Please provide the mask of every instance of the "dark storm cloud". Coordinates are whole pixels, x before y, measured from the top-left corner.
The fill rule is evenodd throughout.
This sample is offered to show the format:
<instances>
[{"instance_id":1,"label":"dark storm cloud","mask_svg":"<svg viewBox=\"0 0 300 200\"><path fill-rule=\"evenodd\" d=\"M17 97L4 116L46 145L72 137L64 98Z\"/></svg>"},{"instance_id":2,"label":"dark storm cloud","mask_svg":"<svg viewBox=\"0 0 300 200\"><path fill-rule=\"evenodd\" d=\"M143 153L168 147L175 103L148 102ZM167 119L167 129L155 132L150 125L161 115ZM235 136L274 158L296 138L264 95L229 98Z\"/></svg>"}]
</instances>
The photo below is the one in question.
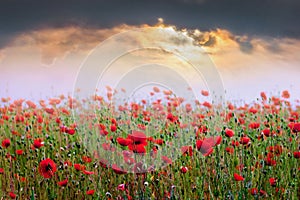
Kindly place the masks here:
<instances>
[{"instance_id":1,"label":"dark storm cloud","mask_svg":"<svg viewBox=\"0 0 300 200\"><path fill-rule=\"evenodd\" d=\"M239 45L241 51L245 53L252 53L252 52L254 48L252 44L251 45L251 40L248 39L244 40L243 40L239 38L235 38L235 40Z\"/></svg>"},{"instance_id":2,"label":"dark storm cloud","mask_svg":"<svg viewBox=\"0 0 300 200\"><path fill-rule=\"evenodd\" d=\"M248 0L244 1L240 0L106 0L102 0L98 1L94 0L53 0L49 1L21 0L1 0L0 5L0 48L7 45L14 36L29 30L38 29L46 27L60 27L72 25L97 28L110 27L125 23L130 25L149 24L156 24L158 16L164 18L166 23L175 25L183 28L197 28L201 30L206 30L218 28L228 29L235 34L245 34L259 36L300 38L300 28L298 19L300 19L300 1L296 0ZM242 44L247 48L252 48L247 44Z\"/></svg>"}]
</instances>

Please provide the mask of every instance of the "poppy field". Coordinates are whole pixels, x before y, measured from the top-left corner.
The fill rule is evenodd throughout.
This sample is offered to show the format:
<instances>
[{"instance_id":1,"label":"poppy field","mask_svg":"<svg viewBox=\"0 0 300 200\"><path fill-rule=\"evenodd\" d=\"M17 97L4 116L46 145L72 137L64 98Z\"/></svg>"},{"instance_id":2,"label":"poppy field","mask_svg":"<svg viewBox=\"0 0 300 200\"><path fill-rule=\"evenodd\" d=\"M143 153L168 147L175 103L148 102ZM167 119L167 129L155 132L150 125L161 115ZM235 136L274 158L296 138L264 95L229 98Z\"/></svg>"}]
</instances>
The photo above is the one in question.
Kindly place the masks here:
<instances>
[{"instance_id":1,"label":"poppy field","mask_svg":"<svg viewBox=\"0 0 300 200\"><path fill-rule=\"evenodd\" d=\"M110 101L113 95L110 90L105 97L95 95L89 99L79 100L64 95L35 102L24 99L13 100L8 97L2 97L0 105L0 195L1 199L116 199L120 200L131 199L300 199L300 102L289 100L290 95L288 91L283 91L280 95L268 97L263 91L254 103L239 105L228 102L222 107L209 102L209 91L201 91L203 99L191 104L176 96L170 91L162 91L154 86L150 99L115 105ZM159 93L163 95L164 99L154 98Z\"/></svg>"}]
</instances>

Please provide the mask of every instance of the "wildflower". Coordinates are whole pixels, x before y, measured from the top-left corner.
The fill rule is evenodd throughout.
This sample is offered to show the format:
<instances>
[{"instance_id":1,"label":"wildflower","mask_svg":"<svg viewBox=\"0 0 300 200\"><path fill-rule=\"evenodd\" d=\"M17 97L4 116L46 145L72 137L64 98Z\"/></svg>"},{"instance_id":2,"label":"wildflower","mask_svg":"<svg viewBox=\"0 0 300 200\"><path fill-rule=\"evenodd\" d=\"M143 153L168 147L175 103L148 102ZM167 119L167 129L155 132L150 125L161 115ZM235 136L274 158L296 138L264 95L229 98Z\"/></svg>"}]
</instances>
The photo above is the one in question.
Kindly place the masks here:
<instances>
[{"instance_id":1,"label":"wildflower","mask_svg":"<svg viewBox=\"0 0 300 200\"><path fill-rule=\"evenodd\" d=\"M283 90L285 91L282 91L282 97L288 99L290 96L289 92L287 90Z\"/></svg>"},{"instance_id":2,"label":"wildflower","mask_svg":"<svg viewBox=\"0 0 300 200\"><path fill-rule=\"evenodd\" d=\"M300 123L298 122L296 123L292 122L288 124L289 127L293 133L296 133L300 132Z\"/></svg>"},{"instance_id":3,"label":"wildflower","mask_svg":"<svg viewBox=\"0 0 300 200\"><path fill-rule=\"evenodd\" d=\"M274 146L270 146L266 148L272 153L275 153L277 156L281 155L281 154L283 150L282 146L280 145L276 145Z\"/></svg>"},{"instance_id":4,"label":"wildflower","mask_svg":"<svg viewBox=\"0 0 300 200\"><path fill-rule=\"evenodd\" d=\"M225 131L225 135L230 138L234 136L234 131L230 129L226 129Z\"/></svg>"},{"instance_id":5,"label":"wildflower","mask_svg":"<svg viewBox=\"0 0 300 200\"><path fill-rule=\"evenodd\" d=\"M39 148L43 146L44 146L44 141L43 143L42 139L38 138L39 139L35 139L33 143L33 145L35 148Z\"/></svg>"},{"instance_id":6,"label":"wildflower","mask_svg":"<svg viewBox=\"0 0 300 200\"><path fill-rule=\"evenodd\" d=\"M201 90L201 94L204 96L209 96L209 92L205 90Z\"/></svg>"},{"instance_id":7,"label":"wildflower","mask_svg":"<svg viewBox=\"0 0 300 200\"><path fill-rule=\"evenodd\" d=\"M196 146L199 151L205 156L206 156L210 155L213 151L213 147L221 143L222 139L221 135L216 137L205 138L202 140L197 140L196 142Z\"/></svg>"},{"instance_id":8,"label":"wildflower","mask_svg":"<svg viewBox=\"0 0 300 200\"><path fill-rule=\"evenodd\" d=\"M261 196L266 196L267 194L267 192L261 189L259 192Z\"/></svg>"},{"instance_id":9,"label":"wildflower","mask_svg":"<svg viewBox=\"0 0 300 200\"><path fill-rule=\"evenodd\" d=\"M85 194L89 195L93 195L95 191L96 190L89 190L85 192L87 193Z\"/></svg>"},{"instance_id":10,"label":"wildflower","mask_svg":"<svg viewBox=\"0 0 300 200\"><path fill-rule=\"evenodd\" d=\"M2 147L4 148L8 148L9 147L11 143L9 139L4 139L2 142Z\"/></svg>"},{"instance_id":11,"label":"wildflower","mask_svg":"<svg viewBox=\"0 0 300 200\"><path fill-rule=\"evenodd\" d=\"M83 173L86 175L91 175L95 173L96 172L91 171L83 170Z\"/></svg>"},{"instance_id":12,"label":"wildflower","mask_svg":"<svg viewBox=\"0 0 300 200\"><path fill-rule=\"evenodd\" d=\"M59 186L63 187L67 185L68 181L68 179L64 179L66 180L59 181L58 184Z\"/></svg>"},{"instance_id":13,"label":"wildflower","mask_svg":"<svg viewBox=\"0 0 300 200\"><path fill-rule=\"evenodd\" d=\"M258 193L258 189L256 188L251 188L249 191L251 195L257 195Z\"/></svg>"},{"instance_id":14,"label":"wildflower","mask_svg":"<svg viewBox=\"0 0 300 200\"><path fill-rule=\"evenodd\" d=\"M293 153L294 157L294 158L298 158L299 160L300 156L300 150L299 152L295 152Z\"/></svg>"},{"instance_id":15,"label":"wildflower","mask_svg":"<svg viewBox=\"0 0 300 200\"><path fill-rule=\"evenodd\" d=\"M246 136L245 136L241 138L240 143L245 145L249 143L250 142L250 138Z\"/></svg>"},{"instance_id":16,"label":"wildflower","mask_svg":"<svg viewBox=\"0 0 300 200\"><path fill-rule=\"evenodd\" d=\"M266 96L265 92L261 92L260 95L263 101L266 101L267 100L267 96Z\"/></svg>"},{"instance_id":17,"label":"wildflower","mask_svg":"<svg viewBox=\"0 0 300 200\"><path fill-rule=\"evenodd\" d=\"M226 147L225 150L227 152L230 154L233 154L234 152L234 148L232 147Z\"/></svg>"},{"instance_id":18,"label":"wildflower","mask_svg":"<svg viewBox=\"0 0 300 200\"><path fill-rule=\"evenodd\" d=\"M49 158L46 159L41 161L39 165L39 171L41 175L45 178L51 178L53 176L57 169L56 166L55 162Z\"/></svg>"},{"instance_id":19,"label":"wildflower","mask_svg":"<svg viewBox=\"0 0 300 200\"><path fill-rule=\"evenodd\" d=\"M22 155L23 154L23 150L19 149L20 150L16 150L16 154L18 155Z\"/></svg>"},{"instance_id":20,"label":"wildflower","mask_svg":"<svg viewBox=\"0 0 300 200\"><path fill-rule=\"evenodd\" d=\"M119 184L117 188L119 190L124 191L125 189L125 184Z\"/></svg>"},{"instance_id":21,"label":"wildflower","mask_svg":"<svg viewBox=\"0 0 300 200\"><path fill-rule=\"evenodd\" d=\"M85 170L85 166L80 164L74 164L74 168L78 171L82 171Z\"/></svg>"},{"instance_id":22,"label":"wildflower","mask_svg":"<svg viewBox=\"0 0 300 200\"><path fill-rule=\"evenodd\" d=\"M192 146L182 146L181 149L182 154L186 156L192 156L193 154L193 150Z\"/></svg>"},{"instance_id":23,"label":"wildflower","mask_svg":"<svg viewBox=\"0 0 300 200\"><path fill-rule=\"evenodd\" d=\"M15 199L16 198L16 194L14 192L10 192L9 195L11 199Z\"/></svg>"},{"instance_id":24,"label":"wildflower","mask_svg":"<svg viewBox=\"0 0 300 200\"><path fill-rule=\"evenodd\" d=\"M185 166L181 166L180 170L184 175L188 170L189 169Z\"/></svg>"},{"instance_id":25,"label":"wildflower","mask_svg":"<svg viewBox=\"0 0 300 200\"><path fill-rule=\"evenodd\" d=\"M112 167L113 171L117 174L126 174L127 172L119 167L115 164L113 164Z\"/></svg>"},{"instance_id":26,"label":"wildflower","mask_svg":"<svg viewBox=\"0 0 300 200\"><path fill-rule=\"evenodd\" d=\"M76 131L74 128L67 128L66 130L66 134L67 133L70 135L74 135Z\"/></svg>"},{"instance_id":27,"label":"wildflower","mask_svg":"<svg viewBox=\"0 0 300 200\"><path fill-rule=\"evenodd\" d=\"M232 141L231 144L233 147L238 147L240 143L237 141Z\"/></svg>"},{"instance_id":28,"label":"wildflower","mask_svg":"<svg viewBox=\"0 0 300 200\"><path fill-rule=\"evenodd\" d=\"M140 144L136 145L130 145L127 147L135 153L143 154L146 153L146 149L144 145L143 144Z\"/></svg>"},{"instance_id":29,"label":"wildflower","mask_svg":"<svg viewBox=\"0 0 300 200\"><path fill-rule=\"evenodd\" d=\"M208 102L205 101L202 105L205 107L210 108L213 106Z\"/></svg>"},{"instance_id":30,"label":"wildflower","mask_svg":"<svg viewBox=\"0 0 300 200\"><path fill-rule=\"evenodd\" d=\"M234 173L234 179L237 181L244 181L244 178L240 175L236 173Z\"/></svg>"},{"instance_id":31,"label":"wildflower","mask_svg":"<svg viewBox=\"0 0 300 200\"><path fill-rule=\"evenodd\" d=\"M153 90L155 93L159 93L160 91L160 89L159 88L155 86L154 88L153 86Z\"/></svg>"},{"instance_id":32,"label":"wildflower","mask_svg":"<svg viewBox=\"0 0 300 200\"><path fill-rule=\"evenodd\" d=\"M275 166L276 164L276 160L272 159L273 158L273 154L272 153L268 153L266 158L265 161L266 165L271 166Z\"/></svg>"},{"instance_id":33,"label":"wildflower","mask_svg":"<svg viewBox=\"0 0 300 200\"><path fill-rule=\"evenodd\" d=\"M277 182L275 178L269 178L269 182L271 186L276 186L276 182Z\"/></svg>"},{"instance_id":34,"label":"wildflower","mask_svg":"<svg viewBox=\"0 0 300 200\"><path fill-rule=\"evenodd\" d=\"M127 146L132 143L132 140L119 137L115 140L122 146Z\"/></svg>"},{"instance_id":35,"label":"wildflower","mask_svg":"<svg viewBox=\"0 0 300 200\"><path fill-rule=\"evenodd\" d=\"M114 132L117 130L117 126L114 124L113 123L110 127L110 129L113 133Z\"/></svg>"},{"instance_id":36,"label":"wildflower","mask_svg":"<svg viewBox=\"0 0 300 200\"><path fill-rule=\"evenodd\" d=\"M154 143L158 144L159 145L163 145L164 144L164 140L162 139L157 139L153 141L155 142Z\"/></svg>"},{"instance_id":37,"label":"wildflower","mask_svg":"<svg viewBox=\"0 0 300 200\"><path fill-rule=\"evenodd\" d=\"M128 146L129 149L136 153L146 153L146 151L145 147L148 143L147 144L147 139L146 135L142 132L138 131L132 131L132 134L128 135L127 139L130 139L131 141L129 145Z\"/></svg>"},{"instance_id":38,"label":"wildflower","mask_svg":"<svg viewBox=\"0 0 300 200\"><path fill-rule=\"evenodd\" d=\"M92 160L93 159L87 156L82 156L82 160L86 163L90 163Z\"/></svg>"},{"instance_id":39,"label":"wildflower","mask_svg":"<svg viewBox=\"0 0 300 200\"><path fill-rule=\"evenodd\" d=\"M270 135L270 130L271 129L267 128L263 130L262 129L262 134L266 136L267 137L271 136Z\"/></svg>"},{"instance_id":40,"label":"wildflower","mask_svg":"<svg viewBox=\"0 0 300 200\"><path fill-rule=\"evenodd\" d=\"M144 144L142 145L147 145L147 139L146 135L142 132L138 131L132 131L132 134L128 135L128 139L131 139L133 143L133 145Z\"/></svg>"}]
</instances>

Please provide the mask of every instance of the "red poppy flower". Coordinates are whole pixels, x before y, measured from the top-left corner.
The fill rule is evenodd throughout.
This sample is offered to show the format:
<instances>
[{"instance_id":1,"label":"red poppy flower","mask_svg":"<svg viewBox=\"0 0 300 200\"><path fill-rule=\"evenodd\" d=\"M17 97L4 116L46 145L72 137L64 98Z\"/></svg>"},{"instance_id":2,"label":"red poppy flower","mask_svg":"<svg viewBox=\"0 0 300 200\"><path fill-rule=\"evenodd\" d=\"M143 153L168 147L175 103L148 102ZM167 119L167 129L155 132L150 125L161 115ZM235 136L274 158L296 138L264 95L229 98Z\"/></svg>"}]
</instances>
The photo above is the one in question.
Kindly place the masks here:
<instances>
[{"instance_id":1,"label":"red poppy flower","mask_svg":"<svg viewBox=\"0 0 300 200\"><path fill-rule=\"evenodd\" d=\"M100 130L100 135L105 136L109 134L110 133L106 130Z\"/></svg>"},{"instance_id":2,"label":"red poppy flower","mask_svg":"<svg viewBox=\"0 0 300 200\"><path fill-rule=\"evenodd\" d=\"M37 118L37 122L40 123L44 122L43 121L43 117L39 115Z\"/></svg>"},{"instance_id":3,"label":"red poppy flower","mask_svg":"<svg viewBox=\"0 0 300 200\"><path fill-rule=\"evenodd\" d=\"M113 133L114 132L117 130L117 126L114 124L113 123L110 127L110 129Z\"/></svg>"},{"instance_id":4,"label":"red poppy flower","mask_svg":"<svg viewBox=\"0 0 300 200\"><path fill-rule=\"evenodd\" d=\"M155 93L159 93L160 91L161 90L157 87L155 86L154 85L153 90Z\"/></svg>"},{"instance_id":5,"label":"red poppy flower","mask_svg":"<svg viewBox=\"0 0 300 200\"><path fill-rule=\"evenodd\" d=\"M239 146L240 143L237 141L232 141L231 144L234 148L235 147Z\"/></svg>"},{"instance_id":6,"label":"red poppy flower","mask_svg":"<svg viewBox=\"0 0 300 200\"><path fill-rule=\"evenodd\" d=\"M205 101L202 105L208 108L211 108L212 106L210 103Z\"/></svg>"},{"instance_id":7,"label":"red poppy flower","mask_svg":"<svg viewBox=\"0 0 300 200\"><path fill-rule=\"evenodd\" d=\"M9 139L4 139L2 142L2 147L4 148L8 148L9 147L11 143Z\"/></svg>"},{"instance_id":8,"label":"red poppy flower","mask_svg":"<svg viewBox=\"0 0 300 200\"><path fill-rule=\"evenodd\" d=\"M181 172L185 174L188 170L188 168L186 166L182 166L180 169Z\"/></svg>"},{"instance_id":9,"label":"red poppy flower","mask_svg":"<svg viewBox=\"0 0 300 200\"><path fill-rule=\"evenodd\" d=\"M182 154L186 156L192 156L193 154L193 150L192 146L182 146L181 149Z\"/></svg>"},{"instance_id":10,"label":"red poppy flower","mask_svg":"<svg viewBox=\"0 0 300 200\"><path fill-rule=\"evenodd\" d=\"M209 96L209 92L205 90L201 90L201 94L204 96Z\"/></svg>"},{"instance_id":11,"label":"red poppy flower","mask_svg":"<svg viewBox=\"0 0 300 200\"><path fill-rule=\"evenodd\" d=\"M100 159L99 163L101 167L106 168L107 168L108 164L108 161L104 159Z\"/></svg>"},{"instance_id":12,"label":"red poppy flower","mask_svg":"<svg viewBox=\"0 0 300 200\"><path fill-rule=\"evenodd\" d=\"M140 130L144 130L145 131L147 127L146 126L142 124L138 124L137 126ZM149 117L144 117L144 120L147 120L148 118Z\"/></svg>"},{"instance_id":13,"label":"red poppy flower","mask_svg":"<svg viewBox=\"0 0 300 200\"><path fill-rule=\"evenodd\" d=\"M227 129L225 130L225 134L228 138L229 136L229 138L234 136L234 131L230 129Z\"/></svg>"},{"instance_id":14,"label":"red poppy flower","mask_svg":"<svg viewBox=\"0 0 300 200\"><path fill-rule=\"evenodd\" d=\"M267 100L267 96L266 96L265 92L261 92L260 95L263 101L266 101Z\"/></svg>"},{"instance_id":15,"label":"red poppy flower","mask_svg":"<svg viewBox=\"0 0 300 200\"><path fill-rule=\"evenodd\" d=\"M52 108L45 108L45 110L48 114L52 115L53 114L55 110Z\"/></svg>"},{"instance_id":16,"label":"red poppy flower","mask_svg":"<svg viewBox=\"0 0 300 200\"><path fill-rule=\"evenodd\" d=\"M300 156L300 150L299 152L295 152L293 153L294 157L294 158L298 158L299 160Z\"/></svg>"},{"instance_id":17,"label":"red poppy flower","mask_svg":"<svg viewBox=\"0 0 300 200\"><path fill-rule=\"evenodd\" d=\"M214 138L212 137L208 138L206 138L202 140L197 140L196 142L196 146L199 151L205 156L206 156L210 155L213 151L213 146L215 146L216 142ZM219 139L218 141L220 141Z\"/></svg>"},{"instance_id":18,"label":"red poppy flower","mask_svg":"<svg viewBox=\"0 0 300 200\"><path fill-rule=\"evenodd\" d=\"M85 166L80 164L74 164L74 168L78 171L80 171L85 170Z\"/></svg>"},{"instance_id":19,"label":"red poppy flower","mask_svg":"<svg viewBox=\"0 0 300 200\"><path fill-rule=\"evenodd\" d=\"M276 186L276 179L274 178L269 178L269 182L271 186Z\"/></svg>"},{"instance_id":20,"label":"red poppy flower","mask_svg":"<svg viewBox=\"0 0 300 200\"><path fill-rule=\"evenodd\" d=\"M274 145L276 146L271 146L267 147L267 151L268 149L271 153L275 153L277 156L281 155L281 154L283 150L282 146L280 145Z\"/></svg>"},{"instance_id":21,"label":"red poppy flower","mask_svg":"<svg viewBox=\"0 0 300 200\"><path fill-rule=\"evenodd\" d=\"M39 148L43 146L44 146L44 141L43 143L42 139L38 138L39 139L35 139L33 143L33 145L35 148Z\"/></svg>"},{"instance_id":22,"label":"red poppy flower","mask_svg":"<svg viewBox=\"0 0 300 200\"><path fill-rule=\"evenodd\" d=\"M249 191L251 195L257 195L258 193L258 189L256 188L251 188Z\"/></svg>"},{"instance_id":23,"label":"red poppy flower","mask_svg":"<svg viewBox=\"0 0 300 200\"><path fill-rule=\"evenodd\" d=\"M267 192L261 189L259 193L260 193L261 196L266 196L267 194Z\"/></svg>"},{"instance_id":24,"label":"red poppy flower","mask_svg":"<svg viewBox=\"0 0 300 200\"><path fill-rule=\"evenodd\" d=\"M244 178L240 175L236 173L234 173L234 179L237 181L244 181Z\"/></svg>"},{"instance_id":25,"label":"red poppy flower","mask_svg":"<svg viewBox=\"0 0 300 200\"><path fill-rule=\"evenodd\" d=\"M121 146L127 146L132 143L132 140L130 139L118 137L116 140Z\"/></svg>"},{"instance_id":26,"label":"red poppy flower","mask_svg":"<svg viewBox=\"0 0 300 200\"><path fill-rule=\"evenodd\" d=\"M283 90L285 91L282 91L282 97L288 99L290 96L289 92L287 90Z\"/></svg>"},{"instance_id":27,"label":"red poppy flower","mask_svg":"<svg viewBox=\"0 0 300 200\"><path fill-rule=\"evenodd\" d=\"M89 190L85 192L87 193L85 194L89 195L93 195L95 192L95 190Z\"/></svg>"},{"instance_id":28,"label":"red poppy flower","mask_svg":"<svg viewBox=\"0 0 300 200\"><path fill-rule=\"evenodd\" d=\"M87 156L82 156L82 160L86 163L90 163L92 160L93 159Z\"/></svg>"},{"instance_id":29,"label":"red poppy flower","mask_svg":"<svg viewBox=\"0 0 300 200\"><path fill-rule=\"evenodd\" d=\"M266 159L265 160L266 165L271 166L275 166L276 164L276 160L273 160L271 156L268 155Z\"/></svg>"},{"instance_id":30,"label":"red poppy flower","mask_svg":"<svg viewBox=\"0 0 300 200\"><path fill-rule=\"evenodd\" d=\"M222 136L217 136L213 139L215 139L215 145L213 146L216 146L220 144L221 144L222 140Z\"/></svg>"},{"instance_id":31,"label":"red poppy flower","mask_svg":"<svg viewBox=\"0 0 300 200\"><path fill-rule=\"evenodd\" d=\"M154 143L159 145L163 145L164 144L164 140L162 139L158 139L154 140Z\"/></svg>"},{"instance_id":32,"label":"red poppy flower","mask_svg":"<svg viewBox=\"0 0 300 200\"><path fill-rule=\"evenodd\" d=\"M198 129L196 133L197 138L199 135L199 134L203 133L207 133L208 131L208 130L207 126L203 125L201 125Z\"/></svg>"},{"instance_id":33,"label":"red poppy flower","mask_svg":"<svg viewBox=\"0 0 300 200\"><path fill-rule=\"evenodd\" d=\"M16 154L18 155L22 155L23 154L23 150L19 149L20 150L16 150Z\"/></svg>"},{"instance_id":34,"label":"red poppy flower","mask_svg":"<svg viewBox=\"0 0 300 200\"><path fill-rule=\"evenodd\" d=\"M296 133L300 132L300 123L298 122L296 123L292 122L288 124L289 128L293 131L292 132Z\"/></svg>"},{"instance_id":35,"label":"red poppy flower","mask_svg":"<svg viewBox=\"0 0 300 200\"><path fill-rule=\"evenodd\" d=\"M249 109L250 114L251 113L256 114L258 111L256 108L252 107Z\"/></svg>"},{"instance_id":36,"label":"red poppy flower","mask_svg":"<svg viewBox=\"0 0 300 200\"><path fill-rule=\"evenodd\" d=\"M143 154L146 153L146 149L144 144L135 144L137 145L133 144L129 144L128 147L128 149L134 152L135 153L139 153Z\"/></svg>"},{"instance_id":37,"label":"red poppy flower","mask_svg":"<svg viewBox=\"0 0 300 200\"><path fill-rule=\"evenodd\" d=\"M113 171L117 174L126 174L127 172L119 167L115 164L113 164L112 167Z\"/></svg>"},{"instance_id":38,"label":"red poppy flower","mask_svg":"<svg viewBox=\"0 0 300 200\"><path fill-rule=\"evenodd\" d=\"M91 171L83 170L83 173L86 175L91 175L95 173L96 172Z\"/></svg>"},{"instance_id":39,"label":"red poppy flower","mask_svg":"<svg viewBox=\"0 0 300 200\"><path fill-rule=\"evenodd\" d=\"M51 178L53 176L57 169L56 166L55 162L49 158L46 159L41 161L39 165L39 173L45 178Z\"/></svg>"},{"instance_id":40,"label":"red poppy flower","mask_svg":"<svg viewBox=\"0 0 300 200\"><path fill-rule=\"evenodd\" d=\"M232 147L226 147L225 150L227 152L230 154L233 154L234 152L234 148Z\"/></svg>"},{"instance_id":41,"label":"red poppy flower","mask_svg":"<svg viewBox=\"0 0 300 200\"><path fill-rule=\"evenodd\" d=\"M271 136L270 135L270 130L271 129L267 128L263 130L262 129L262 134L266 136L267 137Z\"/></svg>"},{"instance_id":42,"label":"red poppy flower","mask_svg":"<svg viewBox=\"0 0 300 200\"><path fill-rule=\"evenodd\" d=\"M256 122L253 122L249 124L249 128L252 129L258 129L260 126L260 124Z\"/></svg>"},{"instance_id":43,"label":"red poppy flower","mask_svg":"<svg viewBox=\"0 0 300 200\"><path fill-rule=\"evenodd\" d=\"M125 189L125 184L119 184L117 188L119 190L124 191Z\"/></svg>"},{"instance_id":44,"label":"red poppy flower","mask_svg":"<svg viewBox=\"0 0 300 200\"><path fill-rule=\"evenodd\" d=\"M249 143L250 142L250 138L246 136L245 136L241 138L240 143L245 145Z\"/></svg>"},{"instance_id":45,"label":"red poppy flower","mask_svg":"<svg viewBox=\"0 0 300 200\"><path fill-rule=\"evenodd\" d=\"M142 132L138 131L132 131L132 134L128 135L128 139L130 139L134 142L132 143L136 145L140 144L147 145L147 139L146 135Z\"/></svg>"},{"instance_id":46,"label":"red poppy flower","mask_svg":"<svg viewBox=\"0 0 300 200\"><path fill-rule=\"evenodd\" d=\"M2 168L0 168L0 174L3 174L4 173L4 169Z\"/></svg>"},{"instance_id":47,"label":"red poppy flower","mask_svg":"<svg viewBox=\"0 0 300 200\"><path fill-rule=\"evenodd\" d=\"M172 113L168 113L167 118L169 121L173 123L178 121L178 117L174 116Z\"/></svg>"},{"instance_id":48,"label":"red poppy flower","mask_svg":"<svg viewBox=\"0 0 300 200\"><path fill-rule=\"evenodd\" d=\"M67 128L66 130L66 134L67 133L70 135L74 135L76 131L74 128Z\"/></svg>"},{"instance_id":49,"label":"red poppy flower","mask_svg":"<svg viewBox=\"0 0 300 200\"><path fill-rule=\"evenodd\" d=\"M65 180L58 182L58 185L63 187L67 185L68 181L68 179L65 179Z\"/></svg>"},{"instance_id":50,"label":"red poppy flower","mask_svg":"<svg viewBox=\"0 0 300 200\"><path fill-rule=\"evenodd\" d=\"M16 198L16 194L14 192L10 192L9 195L11 199L15 199Z\"/></svg>"}]
</instances>

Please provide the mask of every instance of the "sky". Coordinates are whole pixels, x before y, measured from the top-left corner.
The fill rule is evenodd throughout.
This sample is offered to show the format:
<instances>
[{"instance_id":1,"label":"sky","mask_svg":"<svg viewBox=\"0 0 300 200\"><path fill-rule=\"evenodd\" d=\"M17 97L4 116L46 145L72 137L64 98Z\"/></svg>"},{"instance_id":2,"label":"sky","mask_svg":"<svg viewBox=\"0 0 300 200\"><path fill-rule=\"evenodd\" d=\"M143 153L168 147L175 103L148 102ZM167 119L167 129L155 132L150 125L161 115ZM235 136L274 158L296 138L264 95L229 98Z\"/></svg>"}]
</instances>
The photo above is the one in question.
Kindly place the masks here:
<instances>
[{"instance_id":1,"label":"sky","mask_svg":"<svg viewBox=\"0 0 300 200\"><path fill-rule=\"evenodd\" d=\"M195 94L199 94L201 89L222 91L228 100L237 101L247 101L256 100L262 90L277 96L282 90L289 90L293 99L300 99L300 57L300 28L298 19L300 19L300 1L296 0L153 0L87 0L54 0L50 1L20 0L1 0L0 8L0 96L5 97L33 99L46 98L61 94L70 95L78 86L99 88L110 85L118 88L121 82L125 86L132 87L130 94L142 88L157 85L163 88L177 89L186 84L190 86ZM102 62L108 62L104 65L98 66Z\"/></svg>"}]
</instances>

